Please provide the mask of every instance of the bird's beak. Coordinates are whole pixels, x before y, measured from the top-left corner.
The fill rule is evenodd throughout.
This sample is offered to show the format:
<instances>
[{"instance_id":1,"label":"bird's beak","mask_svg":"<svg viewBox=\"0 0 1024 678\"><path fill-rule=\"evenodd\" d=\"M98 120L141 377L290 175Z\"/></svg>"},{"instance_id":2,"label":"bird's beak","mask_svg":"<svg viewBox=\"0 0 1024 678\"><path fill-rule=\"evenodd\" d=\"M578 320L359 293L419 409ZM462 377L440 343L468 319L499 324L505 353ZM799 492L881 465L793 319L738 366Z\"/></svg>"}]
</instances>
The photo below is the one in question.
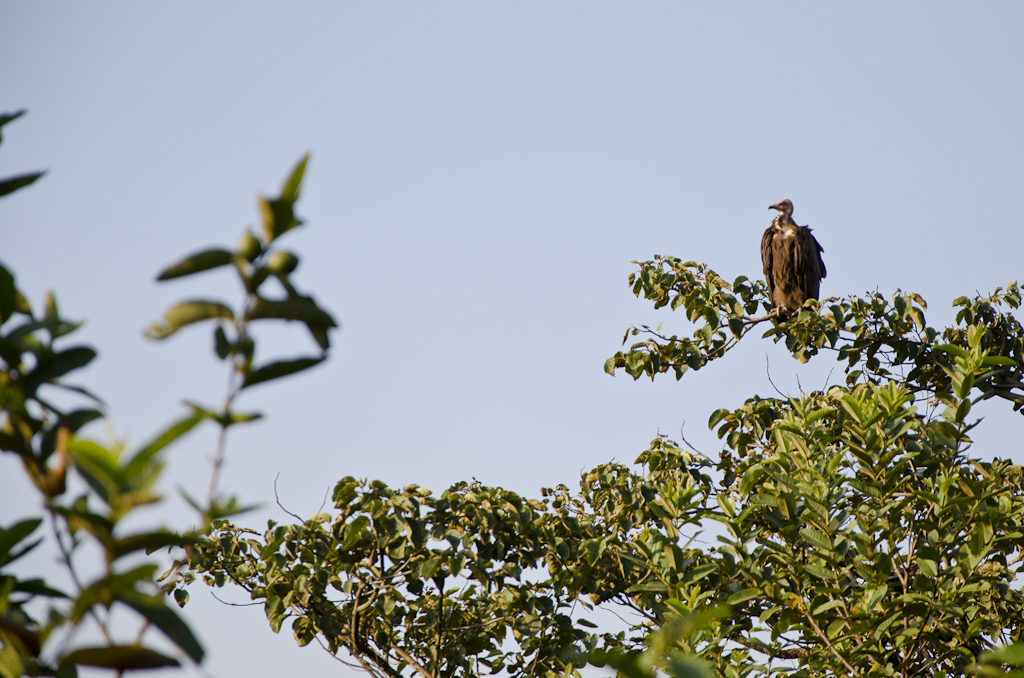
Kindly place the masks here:
<instances>
[{"instance_id":1,"label":"bird's beak","mask_svg":"<svg viewBox=\"0 0 1024 678\"><path fill-rule=\"evenodd\" d=\"M768 209L771 210L776 210L781 211L778 204L772 204L774 205L770 205Z\"/></svg>"}]
</instances>

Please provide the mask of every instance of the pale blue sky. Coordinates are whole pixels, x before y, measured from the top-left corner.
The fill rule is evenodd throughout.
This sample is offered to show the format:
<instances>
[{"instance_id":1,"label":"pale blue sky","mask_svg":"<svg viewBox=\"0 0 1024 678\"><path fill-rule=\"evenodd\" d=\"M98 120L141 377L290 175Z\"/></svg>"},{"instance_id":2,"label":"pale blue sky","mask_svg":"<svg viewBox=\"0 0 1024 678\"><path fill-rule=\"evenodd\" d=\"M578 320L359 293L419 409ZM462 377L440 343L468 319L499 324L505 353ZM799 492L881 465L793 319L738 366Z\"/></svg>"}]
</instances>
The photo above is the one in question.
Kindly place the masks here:
<instances>
[{"instance_id":1,"label":"pale blue sky","mask_svg":"<svg viewBox=\"0 0 1024 678\"><path fill-rule=\"evenodd\" d=\"M1020 202L1024 180L1024 5L1017 3L360 3L40 3L6 0L0 6L0 110L31 110L4 130L0 175L47 168L42 182L0 202L1 256L34 302L54 288L66 315L89 319L81 337L100 349L100 358L80 379L108 399L113 427L138 443L179 412L182 398L217 402L225 379L206 330L191 330L160 346L143 341L139 330L174 300L217 289L233 302L239 295L227 272L158 287L152 275L179 255L214 243L232 243L255 218L254 193L274 190L301 153L313 151L300 209L308 225L283 241L303 258L295 280L342 321L329 362L314 372L253 391L241 405L265 411L267 420L231 438L224 485L247 500L269 502L276 474L283 501L299 515L314 514L334 480L349 474L435 489L472 477L534 495L540 486L575 485L580 470L614 458L630 462L658 431L675 435L684 420L690 440L709 452L718 446L704 424L712 410L772 391L764 370L767 353L776 385L787 391L820 387L834 365L828 356L802 367L771 342L750 337L730 359L675 383L609 378L600 369L630 323L663 323L669 331L687 331L683 320L634 299L625 284L631 261L662 253L705 261L727 278L760 275L758 244L773 202L790 197L797 221L814 226L829 272L823 295L913 289L930 301L932 322L951 320L950 300L1021 277ZM287 632L273 637L258 609L222 608L199 586L186 612L210 651L207 670L214 675L326 675L340 668L316 648L296 649ZM209 431L172 450L167 486L203 492L212 437ZM1024 457L1003 406L979 432L979 454ZM12 459L0 458L3 522L28 512ZM306 335L296 329L272 334L262 355L305 350ZM180 509L158 518L180 526L189 519ZM255 525L281 513L270 508L249 520Z\"/></svg>"}]
</instances>

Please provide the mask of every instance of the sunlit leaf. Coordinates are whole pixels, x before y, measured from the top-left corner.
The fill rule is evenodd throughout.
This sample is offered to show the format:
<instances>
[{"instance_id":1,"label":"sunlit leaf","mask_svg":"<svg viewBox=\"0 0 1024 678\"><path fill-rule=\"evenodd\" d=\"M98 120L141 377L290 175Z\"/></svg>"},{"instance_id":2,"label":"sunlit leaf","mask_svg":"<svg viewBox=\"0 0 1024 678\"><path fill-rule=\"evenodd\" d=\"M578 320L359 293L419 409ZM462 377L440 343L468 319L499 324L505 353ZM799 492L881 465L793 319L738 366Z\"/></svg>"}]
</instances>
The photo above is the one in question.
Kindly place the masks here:
<instances>
[{"instance_id":1,"label":"sunlit leaf","mask_svg":"<svg viewBox=\"0 0 1024 678\"><path fill-rule=\"evenodd\" d=\"M150 339L163 339L173 334L180 329L188 325L210 319L234 320L234 315L230 308L221 303L203 300L193 300L180 303L166 311L162 322L152 324L146 329L145 334Z\"/></svg>"},{"instance_id":2,"label":"sunlit leaf","mask_svg":"<svg viewBox=\"0 0 1024 678\"><path fill-rule=\"evenodd\" d=\"M285 200L294 201L299 198L301 183L310 157L308 153L300 159L284 183L281 190L281 198Z\"/></svg>"},{"instance_id":3,"label":"sunlit leaf","mask_svg":"<svg viewBox=\"0 0 1024 678\"><path fill-rule=\"evenodd\" d=\"M206 250L193 254L163 270L157 277L158 282L190 275L230 264L234 261L234 254L224 249L215 248Z\"/></svg>"}]
</instances>

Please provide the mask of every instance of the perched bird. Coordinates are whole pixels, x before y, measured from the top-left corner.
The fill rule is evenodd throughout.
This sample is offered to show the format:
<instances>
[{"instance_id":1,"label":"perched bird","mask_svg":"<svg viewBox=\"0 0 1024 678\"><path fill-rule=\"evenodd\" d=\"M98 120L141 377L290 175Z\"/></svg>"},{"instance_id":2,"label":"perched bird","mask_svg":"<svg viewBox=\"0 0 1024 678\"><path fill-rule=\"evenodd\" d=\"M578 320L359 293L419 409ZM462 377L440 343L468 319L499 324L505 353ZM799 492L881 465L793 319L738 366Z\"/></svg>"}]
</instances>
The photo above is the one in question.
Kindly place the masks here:
<instances>
[{"instance_id":1,"label":"perched bird","mask_svg":"<svg viewBox=\"0 0 1024 678\"><path fill-rule=\"evenodd\" d=\"M826 268L820 255L823 249L811 233L811 229L806 226L799 226L792 220L793 204L788 198L768 207L780 212L762 236L761 251L764 274L772 304L779 320L784 320L796 314L807 299L818 299L821 280L826 277Z\"/></svg>"}]
</instances>

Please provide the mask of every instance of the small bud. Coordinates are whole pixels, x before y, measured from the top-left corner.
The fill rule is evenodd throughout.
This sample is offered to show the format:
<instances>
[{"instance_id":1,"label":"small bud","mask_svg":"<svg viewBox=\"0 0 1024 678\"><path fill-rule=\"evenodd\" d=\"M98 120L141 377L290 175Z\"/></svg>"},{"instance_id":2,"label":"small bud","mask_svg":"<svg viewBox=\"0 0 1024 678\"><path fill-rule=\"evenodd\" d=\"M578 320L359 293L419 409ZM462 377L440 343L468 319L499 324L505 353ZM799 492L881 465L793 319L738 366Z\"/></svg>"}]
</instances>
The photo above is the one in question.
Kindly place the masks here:
<instances>
[{"instance_id":1,"label":"small bud","mask_svg":"<svg viewBox=\"0 0 1024 678\"><path fill-rule=\"evenodd\" d=\"M276 251L270 257L267 263L267 268L272 274L279 275L287 275L297 268L299 261L295 255L286 251Z\"/></svg>"},{"instance_id":2,"label":"small bud","mask_svg":"<svg viewBox=\"0 0 1024 678\"><path fill-rule=\"evenodd\" d=\"M238 242L238 254L251 263L262 252L262 244L253 234L248 228Z\"/></svg>"}]
</instances>

